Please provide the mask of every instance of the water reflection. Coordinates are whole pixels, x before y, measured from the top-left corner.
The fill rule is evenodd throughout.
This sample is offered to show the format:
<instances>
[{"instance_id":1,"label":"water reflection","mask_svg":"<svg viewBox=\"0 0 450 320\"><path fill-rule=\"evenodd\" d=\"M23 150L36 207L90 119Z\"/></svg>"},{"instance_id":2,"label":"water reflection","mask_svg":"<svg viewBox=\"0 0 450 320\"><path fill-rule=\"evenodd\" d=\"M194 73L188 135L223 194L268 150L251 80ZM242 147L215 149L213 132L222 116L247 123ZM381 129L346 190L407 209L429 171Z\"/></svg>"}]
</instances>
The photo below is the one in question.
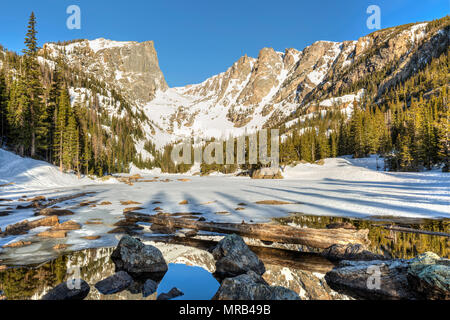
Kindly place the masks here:
<instances>
[{"instance_id":1,"label":"water reflection","mask_svg":"<svg viewBox=\"0 0 450 320\"><path fill-rule=\"evenodd\" d=\"M115 268L110 258L113 248L99 248L72 252L40 265L9 268L0 272L0 288L9 300L22 299L39 299L49 290L67 279L67 269L80 266L80 276L90 285L91 290L86 299L93 300L144 300L141 291L142 283L135 282L129 289L113 295L102 295L93 287L97 282L113 274ZM300 214L293 214L288 217L274 219L279 223L321 228L325 228L331 224L347 223L357 228L369 228L370 250L379 253L386 252L397 258L411 258L422 252L431 251L443 257L449 258L449 237L423 234L399 232L384 229L385 225L392 225L436 232L449 233L450 220L402 219L395 218L371 219L355 219L340 217L311 216ZM178 288L185 294L175 299L211 299L220 285L212 275L215 270L215 260L206 249L212 245L211 241L190 240L182 239L177 244L174 237L171 243L151 243L160 249L169 265L169 269L160 283L157 293L144 298L148 300L156 299L158 293L168 292L173 286ZM347 299L348 297L339 294L330 289L322 277L325 273L333 268L333 263L314 253L300 253L296 251L250 246L265 264L266 268L265 279L269 284L287 287L298 293L302 299ZM287 247L283 249L296 249Z\"/></svg>"},{"instance_id":2,"label":"water reflection","mask_svg":"<svg viewBox=\"0 0 450 320\"><path fill-rule=\"evenodd\" d=\"M419 219L392 217L358 219L342 217L320 216L305 215L300 213L292 213L289 217L275 218L275 221L282 224L293 224L306 227L321 228L325 228L332 224L337 224L348 223L359 229L369 228L370 250L379 254L387 253L396 258L400 258L409 259L427 251L431 251L442 257L449 258L450 253L449 249L450 241L449 237L443 236L387 230L385 226L405 227L418 230L445 233L450 233L450 219L443 219L439 220L429 219Z\"/></svg>"},{"instance_id":3,"label":"water reflection","mask_svg":"<svg viewBox=\"0 0 450 320\"><path fill-rule=\"evenodd\" d=\"M196 266L188 266L184 264L176 264L170 263L169 268L167 272L158 287L158 294L169 291L174 287L176 287L182 291L184 295L173 299L174 300L208 300L212 298L217 291L220 285L210 272L206 271L204 268Z\"/></svg>"},{"instance_id":4,"label":"water reflection","mask_svg":"<svg viewBox=\"0 0 450 320\"><path fill-rule=\"evenodd\" d=\"M115 294L107 295L100 294L93 285L99 281L113 274L115 270L114 265L110 259L113 248L102 248L98 249L89 249L70 253L38 266L14 267L0 271L0 290L4 291L7 298L13 300L39 299L52 288L68 278L67 273L69 269L76 266L80 266L80 275L92 288L86 300L142 300L142 282L135 282L126 290ZM323 274L334 266L324 258L310 254L296 253L303 258L296 257L292 251L288 256L281 250L268 248L257 251L258 255L266 265L265 280L272 285L280 285L290 288L306 299L341 299L347 297L334 293L323 280ZM157 293L149 296L144 300L154 300L159 293L167 292L175 286L185 294L177 299L210 300L219 288L219 284L212 274L215 270L215 263L211 254L204 250L170 244L159 244L158 246L163 253L169 265L169 269L159 284Z\"/></svg>"},{"instance_id":5,"label":"water reflection","mask_svg":"<svg viewBox=\"0 0 450 320\"><path fill-rule=\"evenodd\" d=\"M61 256L51 261L38 266L14 267L0 272L0 290L4 291L7 298L11 300L22 299L39 299L49 290L68 278L67 271L74 267L80 267L80 275L92 288L86 300L143 300L142 291L142 283L134 282L129 289L116 294L106 295L100 294L93 285L99 281L115 273L115 268L110 258L113 248L102 248L100 249L88 249ZM181 299L204 300L210 299L218 289L219 284L212 274L202 267L176 263L169 263L169 269L158 286L157 294L167 292L174 287L179 288L184 294ZM144 299L155 300L157 295L153 294Z\"/></svg>"}]
</instances>

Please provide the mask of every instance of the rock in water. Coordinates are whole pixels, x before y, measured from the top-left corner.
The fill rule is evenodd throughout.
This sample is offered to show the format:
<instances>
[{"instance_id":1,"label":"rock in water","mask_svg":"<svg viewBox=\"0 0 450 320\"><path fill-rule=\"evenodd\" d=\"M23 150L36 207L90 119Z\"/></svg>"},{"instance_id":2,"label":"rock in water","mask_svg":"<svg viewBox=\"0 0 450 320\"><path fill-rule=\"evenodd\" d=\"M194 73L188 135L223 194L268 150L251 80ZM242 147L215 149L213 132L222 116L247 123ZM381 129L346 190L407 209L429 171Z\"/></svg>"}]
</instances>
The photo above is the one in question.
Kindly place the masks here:
<instances>
[{"instance_id":1,"label":"rock in water","mask_svg":"<svg viewBox=\"0 0 450 320\"><path fill-rule=\"evenodd\" d=\"M134 276L138 277L147 275L149 278L158 279L162 278L165 273L167 272L168 268L167 264L160 250L153 246L149 245L144 245L140 240L127 235L123 236L118 245L111 255L111 258L116 267L116 271L125 271Z\"/></svg>"},{"instance_id":2,"label":"rock in water","mask_svg":"<svg viewBox=\"0 0 450 320\"><path fill-rule=\"evenodd\" d=\"M71 215L75 214L72 211L65 209L43 208L45 209L41 209L37 215L46 216L64 216Z\"/></svg>"},{"instance_id":3,"label":"rock in water","mask_svg":"<svg viewBox=\"0 0 450 320\"><path fill-rule=\"evenodd\" d=\"M152 294L156 292L158 284L154 281L150 279L148 279L144 284L142 290L143 297L145 298Z\"/></svg>"},{"instance_id":4,"label":"rock in water","mask_svg":"<svg viewBox=\"0 0 450 320\"><path fill-rule=\"evenodd\" d=\"M383 255L373 253L367 250L363 245L359 244L353 244L343 245L335 244L326 249L322 253L322 255L330 260L334 261L339 260L356 260L360 261L381 260L387 260Z\"/></svg>"},{"instance_id":5,"label":"rock in water","mask_svg":"<svg viewBox=\"0 0 450 320\"><path fill-rule=\"evenodd\" d=\"M160 294L157 298L157 300L169 300L183 295L183 291L182 293L178 288L174 287L168 293L164 293Z\"/></svg>"},{"instance_id":6,"label":"rock in water","mask_svg":"<svg viewBox=\"0 0 450 320\"><path fill-rule=\"evenodd\" d=\"M120 292L126 289L130 286L133 281L132 277L124 271L120 271L105 279L100 281L95 284L95 288L101 293L106 295L108 294L112 294Z\"/></svg>"},{"instance_id":7,"label":"rock in water","mask_svg":"<svg viewBox=\"0 0 450 320\"><path fill-rule=\"evenodd\" d=\"M437 255L431 252L427 252L420 255L410 261L407 277L411 288L414 289L421 294L424 299L441 300L450 300L450 260L448 259L441 258Z\"/></svg>"},{"instance_id":8,"label":"rock in water","mask_svg":"<svg viewBox=\"0 0 450 320\"><path fill-rule=\"evenodd\" d=\"M80 279L80 285L77 289L76 282L73 284L74 288L69 288L66 281L58 285L54 288L50 290L47 294L43 296L41 300L82 300L88 295L90 291L90 287L84 280Z\"/></svg>"},{"instance_id":9,"label":"rock in water","mask_svg":"<svg viewBox=\"0 0 450 320\"><path fill-rule=\"evenodd\" d=\"M261 276L252 271L250 271L244 274L231 278L224 279L219 289L213 298L213 300L300 300L299 296L292 290L279 286L269 286Z\"/></svg>"},{"instance_id":10,"label":"rock in water","mask_svg":"<svg viewBox=\"0 0 450 320\"><path fill-rule=\"evenodd\" d=\"M350 261L344 260L335 268L326 274L325 278L330 287L335 291L346 294L355 298L370 299L414 299L415 297L409 290L406 276L407 268L406 260L395 260L383 261L379 260L369 261Z\"/></svg>"},{"instance_id":11,"label":"rock in water","mask_svg":"<svg viewBox=\"0 0 450 320\"><path fill-rule=\"evenodd\" d=\"M325 278L330 287L336 291L347 294L355 298L370 299L448 299L450 296L450 260L441 258L433 253L429 252L409 260L400 259L380 261L382 260L366 261L341 261L338 266L326 274Z\"/></svg>"},{"instance_id":12,"label":"rock in water","mask_svg":"<svg viewBox=\"0 0 450 320\"><path fill-rule=\"evenodd\" d=\"M232 233L221 240L212 251L212 253L216 261L216 273L222 277L235 276L246 273L251 270L260 275L262 275L265 271L264 265L257 256L256 254L251 251L240 236Z\"/></svg>"}]
</instances>

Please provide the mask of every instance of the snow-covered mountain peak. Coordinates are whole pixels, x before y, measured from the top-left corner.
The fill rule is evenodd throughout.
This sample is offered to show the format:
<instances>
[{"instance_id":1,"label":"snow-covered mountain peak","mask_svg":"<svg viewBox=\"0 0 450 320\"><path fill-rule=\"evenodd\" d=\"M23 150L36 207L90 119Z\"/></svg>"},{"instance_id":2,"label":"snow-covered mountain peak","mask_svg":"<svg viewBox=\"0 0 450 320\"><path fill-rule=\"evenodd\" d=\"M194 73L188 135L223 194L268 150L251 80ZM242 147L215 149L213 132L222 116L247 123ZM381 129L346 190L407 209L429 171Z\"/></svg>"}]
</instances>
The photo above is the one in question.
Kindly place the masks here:
<instances>
[{"instance_id":1,"label":"snow-covered mountain peak","mask_svg":"<svg viewBox=\"0 0 450 320\"><path fill-rule=\"evenodd\" d=\"M54 60L61 56L71 66L107 83L111 87L120 92L134 104L141 105L153 99L156 91L160 90L165 91L168 87L162 72L159 67L158 57L155 49L153 41L140 42L128 41L116 41L100 38L93 40L76 40L71 42L61 43L49 43L44 45L41 51L43 56Z\"/></svg>"},{"instance_id":2,"label":"snow-covered mountain peak","mask_svg":"<svg viewBox=\"0 0 450 320\"><path fill-rule=\"evenodd\" d=\"M138 42L130 41L118 41L110 40L102 38L100 38L93 40L89 40L88 43L89 47L96 53L101 50L106 49L119 47L123 47L125 46L138 44Z\"/></svg>"}]
</instances>

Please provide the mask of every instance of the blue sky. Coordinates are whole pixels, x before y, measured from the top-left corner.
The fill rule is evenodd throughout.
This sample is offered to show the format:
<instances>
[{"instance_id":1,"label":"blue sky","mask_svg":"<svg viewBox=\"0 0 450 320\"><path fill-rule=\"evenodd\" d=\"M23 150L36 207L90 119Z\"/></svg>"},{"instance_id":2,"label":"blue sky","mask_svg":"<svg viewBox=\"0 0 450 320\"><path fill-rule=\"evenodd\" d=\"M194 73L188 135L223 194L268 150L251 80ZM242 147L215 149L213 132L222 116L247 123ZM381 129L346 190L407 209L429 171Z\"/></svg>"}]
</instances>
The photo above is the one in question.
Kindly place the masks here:
<instances>
[{"instance_id":1,"label":"blue sky","mask_svg":"<svg viewBox=\"0 0 450 320\"><path fill-rule=\"evenodd\" d=\"M271 47L280 51L292 47L300 50L318 40L329 40L333 41L354 40L373 31L366 28L366 21L369 15L365 13L368 6L374 4L381 8L381 28L413 22L430 20L448 15L450 10L450 0L429 0L425 1L411 0L316 0L312 1L294 0L135 0L122 1L110 0L20 0L18 1L3 1L0 10L0 44L11 50L20 51L23 47L23 39L26 32L27 20L31 11L36 13L38 24L38 39L41 46L44 42L82 38L93 39L100 37L116 40L132 40L137 41L154 40L161 67L169 86L179 86L200 82L213 75L225 71L235 61L245 54L256 57L262 47ZM81 30L70 30L66 28L66 8L73 3L81 7Z\"/></svg>"}]
</instances>

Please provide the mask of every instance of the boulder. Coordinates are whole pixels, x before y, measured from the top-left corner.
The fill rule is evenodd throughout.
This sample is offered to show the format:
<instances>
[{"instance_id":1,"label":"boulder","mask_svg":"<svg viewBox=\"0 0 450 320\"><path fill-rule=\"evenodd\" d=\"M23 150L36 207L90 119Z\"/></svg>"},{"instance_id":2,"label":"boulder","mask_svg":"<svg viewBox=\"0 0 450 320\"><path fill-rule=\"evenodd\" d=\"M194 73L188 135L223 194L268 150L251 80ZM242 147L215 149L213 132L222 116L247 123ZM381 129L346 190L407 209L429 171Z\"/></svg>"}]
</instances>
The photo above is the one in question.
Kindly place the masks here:
<instances>
[{"instance_id":1,"label":"boulder","mask_svg":"<svg viewBox=\"0 0 450 320\"><path fill-rule=\"evenodd\" d=\"M167 272L168 268L167 264L160 250L154 246L148 245L144 245L140 240L127 235L123 236L118 245L111 255L111 258L115 265L117 271L125 271L134 276L143 276L148 275L148 278L160 279Z\"/></svg>"},{"instance_id":2,"label":"boulder","mask_svg":"<svg viewBox=\"0 0 450 320\"><path fill-rule=\"evenodd\" d=\"M292 290L298 294L302 300L338 300L347 299L347 297L339 294L330 288L319 272L310 271L305 269L298 269L297 267L291 268L287 267L284 265L278 265L266 264L266 271L262 277L270 286L281 286Z\"/></svg>"},{"instance_id":3,"label":"boulder","mask_svg":"<svg viewBox=\"0 0 450 320\"><path fill-rule=\"evenodd\" d=\"M246 273L251 270L261 275L266 271L263 262L258 258L256 254L251 251L240 236L235 234L231 234L223 238L212 251L212 253L216 261L216 274L223 277L235 276Z\"/></svg>"},{"instance_id":4,"label":"boulder","mask_svg":"<svg viewBox=\"0 0 450 320\"><path fill-rule=\"evenodd\" d=\"M124 271L120 271L107 278L96 283L95 287L100 293L105 295L117 293L122 291L128 288L132 284L133 280L129 274Z\"/></svg>"},{"instance_id":5,"label":"boulder","mask_svg":"<svg viewBox=\"0 0 450 320\"><path fill-rule=\"evenodd\" d=\"M51 228L52 231L61 230L69 231L70 230L77 230L81 229L81 225L71 220L68 220Z\"/></svg>"},{"instance_id":6,"label":"boulder","mask_svg":"<svg viewBox=\"0 0 450 320\"><path fill-rule=\"evenodd\" d=\"M157 300L169 300L183 295L183 291L182 293L178 288L174 287L167 293L163 293L159 295L158 294Z\"/></svg>"},{"instance_id":7,"label":"boulder","mask_svg":"<svg viewBox=\"0 0 450 320\"><path fill-rule=\"evenodd\" d=\"M58 285L43 296L41 300L82 300L88 295L90 291L90 287L84 280L80 279L80 284L79 288L76 288L76 283L74 284L75 288L68 288L67 283L68 282L64 282Z\"/></svg>"},{"instance_id":8,"label":"boulder","mask_svg":"<svg viewBox=\"0 0 450 320\"><path fill-rule=\"evenodd\" d=\"M45 208L43 209L42 209L35 215L48 216L64 216L71 215L75 214L71 211L66 209Z\"/></svg>"},{"instance_id":9,"label":"boulder","mask_svg":"<svg viewBox=\"0 0 450 320\"><path fill-rule=\"evenodd\" d=\"M417 299L416 295L409 290L406 274L407 274L408 264L404 259L383 261L381 260L365 261L341 261L337 267L330 271L325 275L325 279L330 287L337 292L345 294L358 299L367 299L376 300L381 299L385 300L410 299Z\"/></svg>"},{"instance_id":10,"label":"boulder","mask_svg":"<svg viewBox=\"0 0 450 320\"><path fill-rule=\"evenodd\" d=\"M335 244L326 249L322 251L322 255L328 259L333 261L344 260L356 260L360 261L381 260L387 260L383 255L373 253L367 250L363 245L359 244L351 244L343 245Z\"/></svg>"},{"instance_id":11,"label":"boulder","mask_svg":"<svg viewBox=\"0 0 450 320\"><path fill-rule=\"evenodd\" d=\"M441 300L450 300L450 260L448 259L441 258L437 255L431 252L427 252L420 255L410 261L407 277L411 288L418 292L424 299Z\"/></svg>"},{"instance_id":12,"label":"boulder","mask_svg":"<svg viewBox=\"0 0 450 320\"><path fill-rule=\"evenodd\" d=\"M158 285L156 282L150 279L147 279L144 284L142 290L142 294L144 298L145 298L152 294L156 292Z\"/></svg>"},{"instance_id":13,"label":"boulder","mask_svg":"<svg viewBox=\"0 0 450 320\"><path fill-rule=\"evenodd\" d=\"M333 290L346 294L355 298L370 299L446 299L450 298L450 260L441 258L433 253L428 252L409 260L400 259L388 260L358 261L341 261L337 267L327 273L325 277L326 281Z\"/></svg>"},{"instance_id":14,"label":"boulder","mask_svg":"<svg viewBox=\"0 0 450 320\"><path fill-rule=\"evenodd\" d=\"M227 278L223 280L220 287L213 298L213 300L300 300L299 296L292 290L279 286L269 286L261 276L252 271L251 271L232 278Z\"/></svg>"},{"instance_id":15,"label":"boulder","mask_svg":"<svg viewBox=\"0 0 450 320\"><path fill-rule=\"evenodd\" d=\"M279 169L280 168L264 167L266 168L262 168L252 171L251 178L254 179L283 179L283 177Z\"/></svg>"}]
</instances>

